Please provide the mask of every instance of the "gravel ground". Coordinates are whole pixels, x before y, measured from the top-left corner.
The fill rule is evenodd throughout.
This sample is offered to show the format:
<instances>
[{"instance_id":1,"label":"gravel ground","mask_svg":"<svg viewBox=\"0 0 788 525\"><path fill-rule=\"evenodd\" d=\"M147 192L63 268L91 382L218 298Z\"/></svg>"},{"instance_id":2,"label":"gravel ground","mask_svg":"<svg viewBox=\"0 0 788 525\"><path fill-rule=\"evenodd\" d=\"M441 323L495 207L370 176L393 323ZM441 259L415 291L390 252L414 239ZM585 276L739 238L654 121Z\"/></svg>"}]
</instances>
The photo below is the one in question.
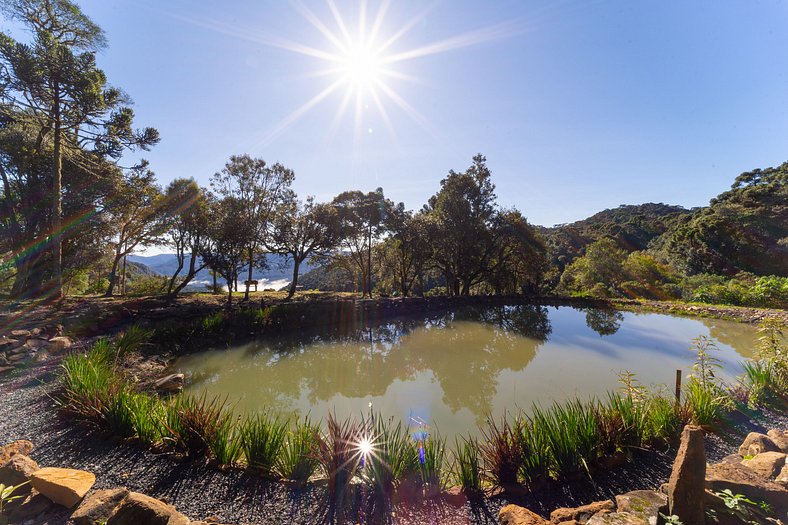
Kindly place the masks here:
<instances>
[{"instance_id":1,"label":"gravel ground","mask_svg":"<svg viewBox=\"0 0 788 525\"><path fill-rule=\"evenodd\" d=\"M97 475L96 488L126 487L165 500L193 519L218 518L222 523L300 524L328 522L325 510L325 492L318 484L298 492L282 483L266 482L236 469L225 471L192 462L177 462L165 455L159 455L91 433L60 418L51 398L58 368L56 361L38 367L20 370L0 379L0 445L16 439L29 439L35 446L32 456L40 465L78 468L91 471ZM582 480L568 484L556 484L523 497L495 496L478 503L452 503L439 499L400 502L392 508L376 509L372 498L356 493L348 521L352 523L453 523L495 524L499 508L510 502L524 505L545 516L556 507L577 505L608 498L630 490L656 488L669 477L674 450L658 453L640 453L622 467L595 475L593 482ZM741 415L724 434L710 435L706 442L709 461L714 462L735 451L748 431L765 431L767 427L788 428L788 415L771 413L757 422ZM66 522L69 513L58 510L47 516L41 523L62 524Z\"/></svg>"}]
</instances>

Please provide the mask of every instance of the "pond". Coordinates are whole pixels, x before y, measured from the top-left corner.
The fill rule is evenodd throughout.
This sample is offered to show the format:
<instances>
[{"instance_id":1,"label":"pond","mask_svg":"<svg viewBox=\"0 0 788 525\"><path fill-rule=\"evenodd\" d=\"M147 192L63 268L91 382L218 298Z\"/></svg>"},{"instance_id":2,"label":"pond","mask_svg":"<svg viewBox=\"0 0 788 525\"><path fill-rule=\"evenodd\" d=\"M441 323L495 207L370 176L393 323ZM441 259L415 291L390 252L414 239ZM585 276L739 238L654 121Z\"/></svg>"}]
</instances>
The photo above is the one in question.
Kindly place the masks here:
<instances>
[{"instance_id":1,"label":"pond","mask_svg":"<svg viewBox=\"0 0 788 525\"><path fill-rule=\"evenodd\" d=\"M741 372L740 361L752 355L757 338L754 326L728 321L568 307L513 305L457 308L453 310L356 326L350 322L319 333L305 329L284 337L264 339L226 349L209 349L180 358L174 368L188 375L188 391L225 397L241 414L269 409L319 420L334 411L338 417L366 414L371 409L386 416L395 416L412 425L423 424L452 441L457 434L475 433L488 416L571 398L603 397L619 387L618 375L623 369L634 373L641 384L673 388L677 368L687 377L694 359L691 340L703 334L716 341L724 380L731 381Z\"/></svg>"}]
</instances>

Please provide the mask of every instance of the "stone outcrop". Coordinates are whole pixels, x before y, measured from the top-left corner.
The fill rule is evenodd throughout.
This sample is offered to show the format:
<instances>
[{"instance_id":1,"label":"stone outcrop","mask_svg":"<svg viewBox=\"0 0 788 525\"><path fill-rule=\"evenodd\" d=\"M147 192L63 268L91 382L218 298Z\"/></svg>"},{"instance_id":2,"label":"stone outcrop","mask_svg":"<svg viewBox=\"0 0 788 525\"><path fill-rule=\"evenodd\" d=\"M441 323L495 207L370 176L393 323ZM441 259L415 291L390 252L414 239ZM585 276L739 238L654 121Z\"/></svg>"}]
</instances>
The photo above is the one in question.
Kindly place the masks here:
<instances>
[{"instance_id":1,"label":"stone outcrop","mask_svg":"<svg viewBox=\"0 0 788 525\"><path fill-rule=\"evenodd\" d=\"M138 525L142 524L151 525L188 525L190 520L171 506L153 498L136 492L130 492L107 521L105 525Z\"/></svg>"},{"instance_id":2,"label":"stone outcrop","mask_svg":"<svg viewBox=\"0 0 788 525\"><path fill-rule=\"evenodd\" d=\"M34 472L31 477L32 487L56 503L68 508L73 507L83 499L95 482L95 475L89 472L81 470L47 467Z\"/></svg>"},{"instance_id":3,"label":"stone outcrop","mask_svg":"<svg viewBox=\"0 0 788 525\"><path fill-rule=\"evenodd\" d=\"M782 453L788 453L788 430L771 429L767 433L767 437L769 437L775 445L779 448Z\"/></svg>"},{"instance_id":4,"label":"stone outcrop","mask_svg":"<svg viewBox=\"0 0 788 525\"><path fill-rule=\"evenodd\" d=\"M720 463L711 466L707 469L706 482L707 488L713 492L720 492L728 488L733 494L741 494L754 501L769 503L779 513L788 512L788 492L782 485L759 476L755 471L740 464Z\"/></svg>"},{"instance_id":5,"label":"stone outcrop","mask_svg":"<svg viewBox=\"0 0 788 525\"><path fill-rule=\"evenodd\" d=\"M549 522L537 514L527 508L512 504L509 504L500 509L498 516L501 525L547 525Z\"/></svg>"},{"instance_id":6,"label":"stone outcrop","mask_svg":"<svg viewBox=\"0 0 788 525\"><path fill-rule=\"evenodd\" d=\"M604 500L573 508L559 508L554 510L550 515L550 521L555 524L574 520L582 524L587 522L589 518L600 512L612 512L616 507L612 500Z\"/></svg>"},{"instance_id":7,"label":"stone outcrop","mask_svg":"<svg viewBox=\"0 0 788 525\"><path fill-rule=\"evenodd\" d=\"M62 352L68 349L72 346L72 342L70 338L65 336L56 336L48 340L46 347L47 352L51 354L57 354Z\"/></svg>"},{"instance_id":8,"label":"stone outcrop","mask_svg":"<svg viewBox=\"0 0 788 525\"><path fill-rule=\"evenodd\" d=\"M19 454L27 456L33 449L33 444L27 440L17 440L0 448L0 465L4 465L6 463L15 455Z\"/></svg>"},{"instance_id":9,"label":"stone outcrop","mask_svg":"<svg viewBox=\"0 0 788 525\"><path fill-rule=\"evenodd\" d=\"M586 524L587 525L650 525L649 522L644 519L637 514L626 512L616 512L612 513L600 513L590 518Z\"/></svg>"},{"instance_id":10,"label":"stone outcrop","mask_svg":"<svg viewBox=\"0 0 788 525\"><path fill-rule=\"evenodd\" d=\"M703 432L702 428L688 425L683 429L680 444L668 484L668 505L670 514L679 516L684 525L701 525L705 523L704 501L706 466L706 461Z\"/></svg>"},{"instance_id":11,"label":"stone outcrop","mask_svg":"<svg viewBox=\"0 0 788 525\"><path fill-rule=\"evenodd\" d=\"M179 374L171 374L161 378L154 382L153 386L156 391L162 393L175 393L180 391L183 389L185 374L177 373Z\"/></svg>"},{"instance_id":12,"label":"stone outcrop","mask_svg":"<svg viewBox=\"0 0 788 525\"><path fill-rule=\"evenodd\" d=\"M668 504L668 499L666 495L657 491L645 490L637 490L616 496L616 507L619 512L627 512L635 515L647 521L653 520L656 524L660 508Z\"/></svg>"},{"instance_id":13,"label":"stone outcrop","mask_svg":"<svg viewBox=\"0 0 788 525\"><path fill-rule=\"evenodd\" d=\"M33 473L39 469L38 464L26 455L16 454L0 467L0 483L9 486L14 486L19 485L28 481ZM29 484L16 489L15 494L22 494L30 492L31 488Z\"/></svg>"},{"instance_id":14,"label":"stone outcrop","mask_svg":"<svg viewBox=\"0 0 788 525\"><path fill-rule=\"evenodd\" d=\"M774 479L784 466L786 462L786 454L781 452L763 452L749 459L744 459L741 464L753 470L762 477L770 479Z\"/></svg>"},{"instance_id":15,"label":"stone outcrop","mask_svg":"<svg viewBox=\"0 0 788 525\"><path fill-rule=\"evenodd\" d=\"M742 444L739 448L739 455L743 457L750 456L754 456L766 452L777 452L781 450L767 435L755 432L751 432L747 436Z\"/></svg>"},{"instance_id":16,"label":"stone outcrop","mask_svg":"<svg viewBox=\"0 0 788 525\"><path fill-rule=\"evenodd\" d=\"M94 525L97 523L106 522L113 514L130 493L128 489L124 488L116 488L118 489L99 490L91 492L83 501L71 516L71 521L76 525Z\"/></svg>"}]
</instances>

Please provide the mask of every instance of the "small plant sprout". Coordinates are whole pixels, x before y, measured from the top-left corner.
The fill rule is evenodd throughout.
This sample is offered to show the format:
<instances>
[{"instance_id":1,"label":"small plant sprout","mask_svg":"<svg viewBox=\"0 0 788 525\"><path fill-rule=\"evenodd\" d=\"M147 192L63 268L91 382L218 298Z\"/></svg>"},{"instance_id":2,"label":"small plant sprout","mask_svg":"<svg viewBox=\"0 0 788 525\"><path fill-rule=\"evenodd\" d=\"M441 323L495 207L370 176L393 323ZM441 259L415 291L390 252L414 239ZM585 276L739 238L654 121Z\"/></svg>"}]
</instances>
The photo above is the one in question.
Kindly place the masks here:
<instances>
[{"instance_id":1,"label":"small plant sprout","mask_svg":"<svg viewBox=\"0 0 788 525\"><path fill-rule=\"evenodd\" d=\"M9 503L22 498L26 496L22 495L14 495L14 492L21 487L29 483L29 481L13 486L0 483L0 515L2 515L3 511L5 505ZM3 520L2 516L0 516L0 520Z\"/></svg>"}]
</instances>

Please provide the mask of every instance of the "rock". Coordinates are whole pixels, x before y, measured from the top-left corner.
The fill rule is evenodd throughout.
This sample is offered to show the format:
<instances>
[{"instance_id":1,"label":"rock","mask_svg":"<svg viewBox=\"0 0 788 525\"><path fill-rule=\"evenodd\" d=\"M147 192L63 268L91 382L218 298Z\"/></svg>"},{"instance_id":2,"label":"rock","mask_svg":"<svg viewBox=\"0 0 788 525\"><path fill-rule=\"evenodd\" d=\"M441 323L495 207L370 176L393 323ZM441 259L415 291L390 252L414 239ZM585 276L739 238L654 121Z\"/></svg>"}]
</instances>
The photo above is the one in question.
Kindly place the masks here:
<instances>
[{"instance_id":1,"label":"rock","mask_svg":"<svg viewBox=\"0 0 788 525\"><path fill-rule=\"evenodd\" d=\"M8 515L9 523L20 523L24 521L32 519L49 510L54 504L51 500L41 494L36 493L29 496Z\"/></svg>"},{"instance_id":2,"label":"rock","mask_svg":"<svg viewBox=\"0 0 788 525\"><path fill-rule=\"evenodd\" d=\"M513 504L509 504L500 509L498 515L501 525L543 525L549 523L549 522L537 514L526 508Z\"/></svg>"},{"instance_id":3,"label":"rock","mask_svg":"<svg viewBox=\"0 0 788 525\"><path fill-rule=\"evenodd\" d=\"M586 525L650 525L648 521L635 514L627 512L615 512L613 513L600 513L590 518L586 523Z\"/></svg>"},{"instance_id":4,"label":"rock","mask_svg":"<svg viewBox=\"0 0 788 525\"><path fill-rule=\"evenodd\" d=\"M187 517L180 513L173 507L151 497L131 491L122 502L111 517L107 520L106 525L188 525L190 521Z\"/></svg>"},{"instance_id":5,"label":"rock","mask_svg":"<svg viewBox=\"0 0 788 525\"><path fill-rule=\"evenodd\" d=\"M575 520L584 523L593 515L601 511L612 511L616 508L613 500L604 500L573 508L559 508L550 513L550 521L557 524L561 522Z\"/></svg>"},{"instance_id":6,"label":"rock","mask_svg":"<svg viewBox=\"0 0 788 525\"><path fill-rule=\"evenodd\" d=\"M0 338L0 351L5 351L14 349L20 347L24 343L16 339L8 338L2 337L4 338Z\"/></svg>"},{"instance_id":7,"label":"rock","mask_svg":"<svg viewBox=\"0 0 788 525\"><path fill-rule=\"evenodd\" d=\"M10 363L14 364L19 362L26 358L26 355L23 353L18 354L12 355L7 358Z\"/></svg>"},{"instance_id":8,"label":"rock","mask_svg":"<svg viewBox=\"0 0 788 525\"><path fill-rule=\"evenodd\" d=\"M782 469L786 462L786 454L781 452L765 452L757 455L750 459L746 459L741 462L746 467L751 469L764 478L771 479L775 477Z\"/></svg>"},{"instance_id":9,"label":"rock","mask_svg":"<svg viewBox=\"0 0 788 525\"><path fill-rule=\"evenodd\" d=\"M172 374L161 378L154 382L154 387L156 391L163 393L172 393L177 392L183 389L184 377L184 374Z\"/></svg>"},{"instance_id":10,"label":"rock","mask_svg":"<svg viewBox=\"0 0 788 525\"><path fill-rule=\"evenodd\" d=\"M62 352L66 350L72 346L72 342L70 338L65 336L58 336L51 338L46 346L47 351L52 354L57 354Z\"/></svg>"},{"instance_id":11,"label":"rock","mask_svg":"<svg viewBox=\"0 0 788 525\"><path fill-rule=\"evenodd\" d=\"M776 482L788 487L788 462L782 468L775 478Z\"/></svg>"},{"instance_id":12,"label":"rock","mask_svg":"<svg viewBox=\"0 0 788 525\"><path fill-rule=\"evenodd\" d=\"M17 329L19 330L11 330L10 335L14 338L23 338L30 337L31 333L29 330L21 329Z\"/></svg>"},{"instance_id":13,"label":"rock","mask_svg":"<svg viewBox=\"0 0 788 525\"><path fill-rule=\"evenodd\" d=\"M106 522L124 500L129 494L129 490L125 488L115 488L117 489L100 490L94 491L87 496L71 516L70 519L75 525L93 525L97 523Z\"/></svg>"},{"instance_id":14,"label":"rock","mask_svg":"<svg viewBox=\"0 0 788 525\"><path fill-rule=\"evenodd\" d=\"M0 467L6 463L14 456L18 454L21 454L26 456L30 454L34 448L32 443L27 440L17 440L6 445L0 448Z\"/></svg>"},{"instance_id":15,"label":"rock","mask_svg":"<svg viewBox=\"0 0 788 525\"><path fill-rule=\"evenodd\" d=\"M747 436L738 451L739 455L743 457L748 456L754 456L764 452L773 452L780 451L779 447L766 435L761 433L751 432Z\"/></svg>"},{"instance_id":16,"label":"rock","mask_svg":"<svg viewBox=\"0 0 788 525\"><path fill-rule=\"evenodd\" d=\"M767 435L783 453L788 453L788 430L771 429L767 433Z\"/></svg>"},{"instance_id":17,"label":"rock","mask_svg":"<svg viewBox=\"0 0 788 525\"><path fill-rule=\"evenodd\" d=\"M38 464L33 460L27 456L20 454L16 454L2 466L0 468L0 483L9 486L14 486L28 481L33 473L39 469ZM31 488L29 484L21 487L15 491L15 494L29 493Z\"/></svg>"},{"instance_id":18,"label":"rock","mask_svg":"<svg viewBox=\"0 0 788 525\"><path fill-rule=\"evenodd\" d=\"M41 338L31 338L26 341L23 347L30 350L37 350L47 345L48 344L48 340Z\"/></svg>"},{"instance_id":19,"label":"rock","mask_svg":"<svg viewBox=\"0 0 788 525\"><path fill-rule=\"evenodd\" d=\"M684 525L703 525L705 521L704 504L706 461L704 445L703 430L699 427L687 425L682 432L680 444L669 481L668 492L668 502L670 515L678 515Z\"/></svg>"},{"instance_id":20,"label":"rock","mask_svg":"<svg viewBox=\"0 0 788 525\"><path fill-rule=\"evenodd\" d=\"M788 509L788 490L779 484L761 477L752 470L740 464L719 463L708 467L706 477L706 487L713 492L720 492L729 488L733 494L741 494L754 501L764 501L773 506L778 513L785 513Z\"/></svg>"},{"instance_id":21,"label":"rock","mask_svg":"<svg viewBox=\"0 0 788 525\"><path fill-rule=\"evenodd\" d=\"M95 475L86 471L72 469L45 467L32 474L31 479L32 487L53 501L69 509L79 503L95 482Z\"/></svg>"},{"instance_id":22,"label":"rock","mask_svg":"<svg viewBox=\"0 0 788 525\"><path fill-rule=\"evenodd\" d=\"M648 490L637 490L616 496L616 506L619 512L628 512L639 516L647 521L651 521L651 518L656 523L660 508L667 504L668 499L666 495L659 492Z\"/></svg>"}]
</instances>

